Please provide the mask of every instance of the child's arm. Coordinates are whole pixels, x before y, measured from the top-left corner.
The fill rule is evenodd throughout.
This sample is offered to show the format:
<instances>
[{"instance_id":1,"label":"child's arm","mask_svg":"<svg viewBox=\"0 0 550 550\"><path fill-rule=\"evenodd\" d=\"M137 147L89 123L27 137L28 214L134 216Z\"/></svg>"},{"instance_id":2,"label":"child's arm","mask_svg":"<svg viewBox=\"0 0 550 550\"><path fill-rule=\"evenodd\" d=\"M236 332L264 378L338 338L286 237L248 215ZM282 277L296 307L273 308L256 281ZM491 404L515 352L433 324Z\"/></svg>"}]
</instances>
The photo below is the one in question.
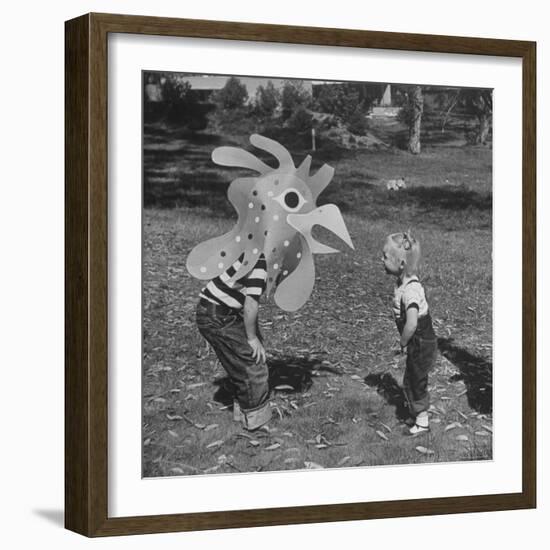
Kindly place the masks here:
<instances>
[{"instance_id":1,"label":"child's arm","mask_svg":"<svg viewBox=\"0 0 550 550\"><path fill-rule=\"evenodd\" d=\"M414 334L417 328L418 316L418 307L412 306L407 309L406 314L406 321L401 334L400 341L401 348L405 348L408 344L411 338Z\"/></svg>"},{"instance_id":2,"label":"child's arm","mask_svg":"<svg viewBox=\"0 0 550 550\"><path fill-rule=\"evenodd\" d=\"M245 298L243 310L243 319L248 342L252 349L252 355L256 362L256 363L265 362L266 358L265 350L263 345L257 336L256 331L256 325L258 314L259 305L257 300L250 296L246 296Z\"/></svg>"}]
</instances>

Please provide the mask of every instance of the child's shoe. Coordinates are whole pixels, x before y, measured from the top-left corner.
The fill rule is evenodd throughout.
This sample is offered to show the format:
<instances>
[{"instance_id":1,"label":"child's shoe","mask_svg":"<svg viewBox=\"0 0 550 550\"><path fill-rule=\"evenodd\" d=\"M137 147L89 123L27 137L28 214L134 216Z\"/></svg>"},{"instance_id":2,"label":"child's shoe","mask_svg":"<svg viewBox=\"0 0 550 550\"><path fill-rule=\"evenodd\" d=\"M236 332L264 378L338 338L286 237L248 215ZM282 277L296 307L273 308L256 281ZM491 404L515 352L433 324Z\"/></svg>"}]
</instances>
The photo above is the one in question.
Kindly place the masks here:
<instances>
[{"instance_id":1,"label":"child's shoe","mask_svg":"<svg viewBox=\"0 0 550 550\"><path fill-rule=\"evenodd\" d=\"M417 415L414 425L408 429L409 434L414 436L426 432L430 432L429 423L429 419L427 411L423 411Z\"/></svg>"}]
</instances>

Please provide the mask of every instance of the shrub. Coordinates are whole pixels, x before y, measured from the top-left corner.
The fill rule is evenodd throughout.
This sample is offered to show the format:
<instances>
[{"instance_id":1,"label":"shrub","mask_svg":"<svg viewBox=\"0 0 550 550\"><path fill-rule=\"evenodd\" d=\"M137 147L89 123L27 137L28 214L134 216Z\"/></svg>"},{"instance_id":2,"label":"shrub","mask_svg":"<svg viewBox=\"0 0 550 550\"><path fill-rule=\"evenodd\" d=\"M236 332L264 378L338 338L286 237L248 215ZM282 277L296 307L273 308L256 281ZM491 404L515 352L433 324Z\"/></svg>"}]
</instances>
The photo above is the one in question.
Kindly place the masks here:
<instances>
[{"instance_id":1,"label":"shrub","mask_svg":"<svg viewBox=\"0 0 550 550\"><path fill-rule=\"evenodd\" d=\"M297 133L304 133L310 131L312 127L313 123L313 118L311 114L302 106L298 106L296 109L288 119L286 124L287 128Z\"/></svg>"},{"instance_id":2,"label":"shrub","mask_svg":"<svg viewBox=\"0 0 550 550\"><path fill-rule=\"evenodd\" d=\"M164 101L161 105L164 112L157 112L156 115L162 117L166 122L187 128L192 131L200 130L205 128L207 124L207 114L209 106L199 104L192 92L190 83L180 76L172 74L168 74L162 78L162 97Z\"/></svg>"},{"instance_id":3,"label":"shrub","mask_svg":"<svg viewBox=\"0 0 550 550\"><path fill-rule=\"evenodd\" d=\"M282 117L286 120L300 107L307 108L311 105L312 99L310 92L305 87L302 81L296 80L285 82L282 90L281 97Z\"/></svg>"},{"instance_id":4,"label":"shrub","mask_svg":"<svg viewBox=\"0 0 550 550\"><path fill-rule=\"evenodd\" d=\"M222 89L213 94L213 99L219 108L230 110L242 108L248 99L248 93L245 85L236 77L230 77Z\"/></svg>"},{"instance_id":5,"label":"shrub","mask_svg":"<svg viewBox=\"0 0 550 550\"><path fill-rule=\"evenodd\" d=\"M354 134L361 135L366 135L368 128L368 123L365 114L362 110L358 108L351 114L347 123L347 126L350 132Z\"/></svg>"},{"instance_id":6,"label":"shrub","mask_svg":"<svg viewBox=\"0 0 550 550\"><path fill-rule=\"evenodd\" d=\"M371 100L365 93L360 84L352 83L327 84L322 87L316 101L316 106L318 110L327 113L332 114L342 120L342 121L349 131L357 134L364 135L367 130L367 124L365 116Z\"/></svg>"}]
</instances>

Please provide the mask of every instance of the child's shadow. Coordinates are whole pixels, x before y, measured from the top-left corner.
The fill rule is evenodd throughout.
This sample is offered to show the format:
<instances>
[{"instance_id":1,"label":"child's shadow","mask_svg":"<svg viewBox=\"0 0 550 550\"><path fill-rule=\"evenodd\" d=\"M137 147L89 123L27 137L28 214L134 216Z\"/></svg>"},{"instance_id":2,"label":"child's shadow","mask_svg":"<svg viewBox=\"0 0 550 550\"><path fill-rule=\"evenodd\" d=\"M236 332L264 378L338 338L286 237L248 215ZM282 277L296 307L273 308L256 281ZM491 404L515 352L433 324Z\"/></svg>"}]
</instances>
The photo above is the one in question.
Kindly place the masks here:
<instances>
[{"instance_id":1,"label":"child's shadow","mask_svg":"<svg viewBox=\"0 0 550 550\"><path fill-rule=\"evenodd\" d=\"M300 393L308 391L312 384L312 372L329 372L333 374L341 374L340 372L328 366L321 364L320 360L310 357L283 355L278 355L268 360L269 379L268 381L270 390L282 386L287 386L280 390L286 393ZM226 376L214 380L214 385L218 387L214 395L214 400L228 406L233 403L234 389L229 378Z\"/></svg>"},{"instance_id":2,"label":"child's shadow","mask_svg":"<svg viewBox=\"0 0 550 550\"><path fill-rule=\"evenodd\" d=\"M463 380L466 387L466 393L469 406L474 410L478 412L487 414L492 412L492 404L493 400L492 389L492 362L472 354L466 350L453 344L453 339L439 338L438 345L441 354L458 368L460 372L452 376L450 380L455 381Z\"/></svg>"},{"instance_id":3,"label":"child's shadow","mask_svg":"<svg viewBox=\"0 0 550 550\"><path fill-rule=\"evenodd\" d=\"M405 396L403 390L393 376L388 373L373 373L365 376L365 383L369 386L375 388L378 393L385 399L387 403L395 408L397 420L404 421L410 417Z\"/></svg>"}]
</instances>

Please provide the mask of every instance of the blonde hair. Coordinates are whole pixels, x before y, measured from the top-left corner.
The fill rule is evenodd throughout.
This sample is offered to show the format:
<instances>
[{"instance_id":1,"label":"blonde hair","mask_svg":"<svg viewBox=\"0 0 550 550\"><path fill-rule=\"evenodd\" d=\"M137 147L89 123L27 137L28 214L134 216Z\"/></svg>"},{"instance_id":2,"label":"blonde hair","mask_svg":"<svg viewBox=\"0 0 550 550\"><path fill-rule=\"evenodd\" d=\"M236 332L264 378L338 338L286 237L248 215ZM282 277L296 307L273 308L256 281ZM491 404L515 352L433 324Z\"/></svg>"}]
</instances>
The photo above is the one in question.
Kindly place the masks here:
<instances>
[{"instance_id":1,"label":"blonde hair","mask_svg":"<svg viewBox=\"0 0 550 550\"><path fill-rule=\"evenodd\" d=\"M387 240L392 246L400 259L405 261L404 270L406 275L411 276L416 275L419 267L421 256L420 244L412 235L410 230L406 232L395 233L388 236Z\"/></svg>"}]
</instances>

